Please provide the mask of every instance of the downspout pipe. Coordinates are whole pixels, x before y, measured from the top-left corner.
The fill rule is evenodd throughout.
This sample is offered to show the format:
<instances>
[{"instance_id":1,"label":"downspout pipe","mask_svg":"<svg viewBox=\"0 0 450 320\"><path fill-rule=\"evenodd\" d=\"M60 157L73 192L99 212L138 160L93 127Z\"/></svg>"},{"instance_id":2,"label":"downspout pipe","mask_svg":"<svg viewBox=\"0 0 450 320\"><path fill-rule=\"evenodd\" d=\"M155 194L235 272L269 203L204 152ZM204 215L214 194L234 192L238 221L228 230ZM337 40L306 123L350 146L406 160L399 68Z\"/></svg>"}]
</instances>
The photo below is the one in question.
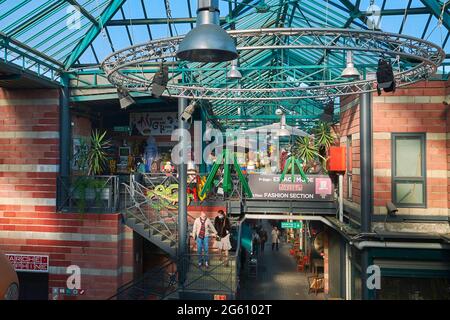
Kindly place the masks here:
<instances>
[{"instance_id":1,"label":"downspout pipe","mask_svg":"<svg viewBox=\"0 0 450 320\"><path fill-rule=\"evenodd\" d=\"M437 250L450 249L450 245L446 244L434 243L425 243L403 242L396 242L374 241L360 241L362 242L349 243L354 246L360 250L363 250L367 248L387 248L410 249L432 249Z\"/></svg>"}]
</instances>

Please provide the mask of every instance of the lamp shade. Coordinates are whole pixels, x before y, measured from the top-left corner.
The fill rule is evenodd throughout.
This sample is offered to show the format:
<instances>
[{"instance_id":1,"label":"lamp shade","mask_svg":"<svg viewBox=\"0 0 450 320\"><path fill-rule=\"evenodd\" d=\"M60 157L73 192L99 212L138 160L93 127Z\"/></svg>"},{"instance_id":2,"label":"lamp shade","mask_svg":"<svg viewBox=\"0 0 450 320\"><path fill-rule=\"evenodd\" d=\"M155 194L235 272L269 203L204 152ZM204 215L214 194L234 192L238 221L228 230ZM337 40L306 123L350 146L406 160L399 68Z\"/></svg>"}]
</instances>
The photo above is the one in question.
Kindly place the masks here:
<instances>
[{"instance_id":1,"label":"lamp shade","mask_svg":"<svg viewBox=\"0 0 450 320\"><path fill-rule=\"evenodd\" d=\"M277 135L280 137L284 137L291 136L291 132L285 127L280 127L282 128L278 131Z\"/></svg>"},{"instance_id":2,"label":"lamp shade","mask_svg":"<svg viewBox=\"0 0 450 320\"><path fill-rule=\"evenodd\" d=\"M241 79L242 77L242 75L240 71L238 70L237 65L237 60L233 60L231 63L231 68L229 72L228 70L227 77L229 79Z\"/></svg>"},{"instance_id":3,"label":"lamp shade","mask_svg":"<svg viewBox=\"0 0 450 320\"><path fill-rule=\"evenodd\" d=\"M355 78L360 77L360 73L359 72L354 66L352 53L353 52L349 51L347 53L347 65L345 69L343 71L341 75L342 77L347 78Z\"/></svg>"},{"instance_id":4,"label":"lamp shade","mask_svg":"<svg viewBox=\"0 0 450 320\"><path fill-rule=\"evenodd\" d=\"M179 45L178 50L176 55L178 59L196 62L222 62L236 59L238 55L234 40L230 37L226 31L219 26L219 14L218 1L214 0L199 0L197 14L197 26L188 33Z\"/></svg>"}]
</instances>

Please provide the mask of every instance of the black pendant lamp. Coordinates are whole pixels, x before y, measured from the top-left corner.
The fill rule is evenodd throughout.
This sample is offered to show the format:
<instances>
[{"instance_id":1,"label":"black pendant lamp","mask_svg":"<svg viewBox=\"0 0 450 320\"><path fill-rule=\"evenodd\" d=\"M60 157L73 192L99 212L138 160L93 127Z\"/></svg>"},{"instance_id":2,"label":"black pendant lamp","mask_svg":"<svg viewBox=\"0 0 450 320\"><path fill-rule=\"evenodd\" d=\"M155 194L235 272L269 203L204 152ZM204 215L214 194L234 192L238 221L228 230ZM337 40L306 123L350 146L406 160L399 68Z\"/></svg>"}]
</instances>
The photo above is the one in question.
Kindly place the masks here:
<instances>
[{"instance_id":1,"label":"black pendant lamp","mask_svg":"<svg viewBox=\"0 0 450 320\"><path fill-rule=\"evenodd\" d=\"M235 60L238 56L236 46L234 41L228 34L219 24L219 0L198 0L197 19L197 26L188 33L179 45L177 53L177 59L184 60L195 62L221 62Z\"/></svg>"}]
</instances>

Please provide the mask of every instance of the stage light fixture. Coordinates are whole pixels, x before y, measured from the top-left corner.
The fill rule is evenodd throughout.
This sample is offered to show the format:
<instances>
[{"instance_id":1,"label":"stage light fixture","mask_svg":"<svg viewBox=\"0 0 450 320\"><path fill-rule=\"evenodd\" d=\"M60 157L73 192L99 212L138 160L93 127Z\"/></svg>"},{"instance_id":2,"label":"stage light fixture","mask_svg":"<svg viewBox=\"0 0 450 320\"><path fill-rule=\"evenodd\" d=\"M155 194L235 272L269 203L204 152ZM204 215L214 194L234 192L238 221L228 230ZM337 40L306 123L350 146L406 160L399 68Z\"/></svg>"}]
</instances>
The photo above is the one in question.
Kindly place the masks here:
<instances>
[{"instance_id":1,"label":"stage light fixture","mask_svg":"<svg viewBox=\"0 0 450 320\"><path fill-rule=\"evenodd\" d=\"M151 94L156 98L160 98L166 89L169 77L168 74L168 66L162 64L159 71L155 73L152 84Z\"/></svg>"},{"instance_id":2,"label":"stage light fixture","mask_svg":"<svg viewBox=\"0 0 450 320\"><path fill-rule=\"evenodd\" d=\"M379 59L377 71L376 75L377 79L377 89L378 95L381 95L381 89L383 89L385 93L386 92L395 92L396 88L396 83L394 74L392 66L390 61L386 59L382 58L380 59Z\"/></svg>"},{"instance_id":3,"label":"stage light fixture","mask_svg":"<svg viewBox=\"0 0 450 320\"><path fill-rule=\"evenodd\" d=\"M194 112L195 112L196 104L197 104L196 101L192 101L185 109L181 115L181 119L186 122L190 121Z\"/></svg>"},{"instance_id":4,"label":"stage light fixture","mask_svg":"<svg viewBox=\"0 0 450 320\"><path fill-rule=\"evenodd\" d=\"M117 90L121 109L126 109L130 106L134 104L135 104L135 100L131 97L128 91L122 88L118 88Z\"/></svg>"}]
</instances>

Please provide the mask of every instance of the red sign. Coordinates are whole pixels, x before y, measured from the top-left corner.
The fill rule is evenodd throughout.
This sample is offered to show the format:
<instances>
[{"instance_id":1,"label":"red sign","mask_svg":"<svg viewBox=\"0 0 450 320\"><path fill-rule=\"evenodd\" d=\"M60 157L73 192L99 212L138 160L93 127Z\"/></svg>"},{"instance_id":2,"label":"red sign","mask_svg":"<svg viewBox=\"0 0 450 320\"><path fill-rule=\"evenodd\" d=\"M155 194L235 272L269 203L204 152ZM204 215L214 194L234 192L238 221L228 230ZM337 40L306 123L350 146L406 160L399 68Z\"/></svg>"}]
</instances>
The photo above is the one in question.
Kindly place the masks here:
<instances>
[{"instance_id":1,"label":"red sign","mask_svg":"<svg viewBox=\"0 0 450 320\"><path fill-rule=\"evenodd\" d=\"M225 295L214 295L214 300L227 300L227 296Z\"/></svg>"},{"instance_id":2,"label":"red sign","mask_svg":"<svg viewBox=\"0 0 450 320\"><path fill-rule=\"evenodd\" d=\"M11 264L12 264L16 271L39 272L47 273L49 266L49 257L41 255L33 255L11 254L6 254Z\"/></svg>"}]
</instances>

